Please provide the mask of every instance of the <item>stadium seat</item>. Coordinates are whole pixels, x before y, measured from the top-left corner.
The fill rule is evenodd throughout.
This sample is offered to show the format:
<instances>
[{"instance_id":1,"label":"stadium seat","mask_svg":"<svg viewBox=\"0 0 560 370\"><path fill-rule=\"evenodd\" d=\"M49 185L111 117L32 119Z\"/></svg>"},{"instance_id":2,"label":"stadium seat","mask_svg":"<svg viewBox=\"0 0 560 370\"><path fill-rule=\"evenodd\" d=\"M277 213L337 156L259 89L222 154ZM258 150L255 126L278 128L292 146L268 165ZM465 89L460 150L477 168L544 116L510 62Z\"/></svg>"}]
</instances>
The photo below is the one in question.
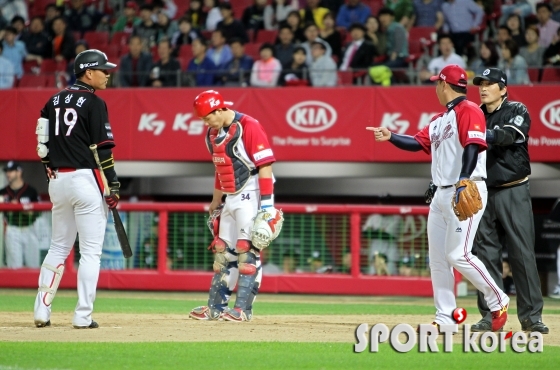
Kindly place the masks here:
<instances>
[{"instance_id":1,"label":"stadium seat","mask_svg":"<svg viewBox=\"0 0 560 370\"><path fill-rule=\"evenodd\" d=\"M110 43L110 44L117 45L127 45L128 43L128 38L130 37L130 33L124 32L116 32L111 36Z\"/></svg>"},{"instance_id":2,"label":"stadium seat","mask_svg":"<svg viewBox=\"0 0 560 370\"><path fill-rule=\"evenodd\" d=\"M47 86L48 79L47 76L43 75L23 75L18 84L18 87L23 88L43 88Z\"/></svg>"},{"instance_id":3,"label":"stadium seat","mask_svg":"<svg viewBox=\"0 0 560 370\"><path fill-rule=\"evenodd\" d=\"M119 58L120 58L128 53L129 51L128 45L125 45L121 46L121 47L119 51Z\"/></svg>"},{"instance_id":4,"label":"stadium seat","mask_svg":"<svg viewBox=\"0 0 560 370\"><path fill-rule=\"evenodd\" d=\"M23 64L23 69L25 74L38 74L40 69L40 68L36 61L24 61Z\"/></svg>"},{"instance_id":5,"label":"stadium seat","mask_svg":"<svg viewBox=\"0 0 560 370\"><path fill-rule=\"evenodd\" d=\"M354 85L353 84L353 75L352 71L338 71L337 74L338 78L337 85L342 86Z\"/></svg>"},{"instance_id":6,"label":"stadium seat","mask_svg":"<svg viewBox=\"0 0 560 370\"><path fill-rule=\"evenodd\" d=\"M547 67L543 69L541 78L540 82L543 83L556 83L560 82L560 68L548 67Z\"/></svg>"},{"instance_id":7,"label":"stadium seat","mask_svg":"<svg viewBox=\"0 0 560 370\"><path fill-rule=\"evenodd\" d=\"M244 10L248 7L254 4L254 0L235 0L230 2L232 6L233 16L237 19L241 19L243 15Z\"/></svg>"},{"instance_id":8,"label":"stadium seat","mask_svg":"<svg viewBox=\"0 0 560 370\"><path fill-rule=\"evenodd\" d=\"M382 0L364 0L363 3L369 6L373 15L377 16L380 9L383 8L384 4L384 1Z\"/></svg>"},{"instance_id":9,"label":"stadium seat","mask_svg":"<svg viewBox=\"0 0 560 370\"><path fill-rule=\"evenodd\" d=\"M259 30L257 33L256 40L254 40L258 43L266 43L266 42L274 44L276 40L277 35L277 31L275 30Z\"/></svg>"},{"instance_id":10,"label":"stadium seat","mask_svg":"<svg viewBox=\"0 0 560 370\"><path fill-rule=\"evenodd\" d=\"M182 45L180 48L179 52L179 56L182 58L187 58L185 59L190 60L193 56L192 48L191 45Z\"/></svg>"},{"instance_id":11,"label":"stadium seat","mask_svg":"<svg viewBox=\"0 0 560 370\"><path fill-rule=\"evenodd\" d=\"M101 50L105 52L109 60L116 60L119 58L120 50L120 45L110 44L109 44L103 50Z\"/></svg>"},{"instance_id":12,"label":"stadium seat","mask_svg":"<svg viewBox=\"0 0 560 370\"><path fill-rule=\"evenodd\" d=\"M98 31L94 31L92 32L86 32L84 36L85 41L89 44L90 48L95 49L104 49L109 43L109 33L104 31L100 32Z\"/></svg>"},{"instance_id":13,"label":"stadium seat","mask_svg":"<svg viewBox=\"0 0 560 370\"><path fill-rule=\"evenodd\" d=\"M261 44L259 43L249 43L245 45L245 53L253 58L255 61L260 59L260 55L259 50L261 46Z\"/></svg>"},{"instance_id":14,"label":"stadium seat","mask_svg":"<svg viewBox=\"0 0 560 370\"><path fill-rule=\"evenodd\" d=\"M410 29L409 34L409 40L420 40L424 39L427 43L431 43L432 41L432 33L436 33L436 29L433 27L414 27Z\"/></svg>"},{"instance_id":15,"label":"stadium seat","mask_svg":"<svg viewBox=\"0 0 560 370\"><path fill-rule=\"evenodd\" d=\"M528 74L531 82L533 83L537 83L540 81L540 77L541 69L537 68L528 68Z\"/></svg>"},{"instance_id":16,"label":"stadium seat","mask_svg":"<svg viewBox=\"0 0 560 370\"><path fill-rule=\"evenodd\" d=\"M44 59L40 67L40 73L49 74L53 74L58 71L65 71L67 67L67 62L65 61L61 61L59 62L53 59Z\"/></svg>"},{"instance_id":17,"label":"stadium seat","mask_svg":"<svg viewBox=\"0 0 560 370\"><path fill-rule=\"evenodd\" d=\"M190 62L190 58L180 57L176 57L177 61L179 62L181 66L181 70L184 71L185 71L187 67L189 62Z\"/></svg>"}]
</instances>

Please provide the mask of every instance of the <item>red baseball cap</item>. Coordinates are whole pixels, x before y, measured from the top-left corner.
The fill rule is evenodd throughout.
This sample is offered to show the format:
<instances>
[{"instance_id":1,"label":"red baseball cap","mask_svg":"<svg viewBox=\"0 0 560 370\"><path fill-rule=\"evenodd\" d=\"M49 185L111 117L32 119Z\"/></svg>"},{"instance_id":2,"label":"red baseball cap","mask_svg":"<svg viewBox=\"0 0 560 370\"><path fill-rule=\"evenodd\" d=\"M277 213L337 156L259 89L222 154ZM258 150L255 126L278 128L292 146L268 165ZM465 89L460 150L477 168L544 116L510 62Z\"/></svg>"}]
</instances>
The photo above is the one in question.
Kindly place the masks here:
<instances>
[{"instance_id":1,"label":"red baseball cap","mask_svg":"<svg viewBox=\"0 0 560 370\"><path fill-rule=\"evenodd\" d=\"M125 7L127 8L131 8L135 10L139 9L138 8L138 4L134 1L128 1L125 3Z\"/></svg>"},{"instance_id":2,"label":"red baseball cap","mask_svg":"<svg viewBox=\"0 0 560 370\"><path fill-rule=\"evenodd\" d=\"M457 65L453 65L449 65L443 68L438 75L430 77L430 81L434 81L441 80L453 85L461 87L467 87L467 74L464 69Z\"/></svg>"}]
</instances>

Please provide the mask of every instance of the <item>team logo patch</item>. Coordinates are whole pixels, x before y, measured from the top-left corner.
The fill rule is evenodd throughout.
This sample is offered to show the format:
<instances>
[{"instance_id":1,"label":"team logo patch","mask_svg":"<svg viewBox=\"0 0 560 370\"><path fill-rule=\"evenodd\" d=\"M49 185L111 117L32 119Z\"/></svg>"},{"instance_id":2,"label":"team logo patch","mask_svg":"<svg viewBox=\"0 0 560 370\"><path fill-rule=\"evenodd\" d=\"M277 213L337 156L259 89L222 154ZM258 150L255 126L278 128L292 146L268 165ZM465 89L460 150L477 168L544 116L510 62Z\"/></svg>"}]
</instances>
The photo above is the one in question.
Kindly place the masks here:
<instances>
[{"instance_id":1,"label":"team logo patch","mask_svg":"<svg viewBox=\"0 0 560 370\"><path fill-rule=\"evenodd\" d=\"M273 155L272 149L264 149L254 154L253 158L254 156L255 161L259 161L260 160L267 157L272 157Z\"/></svg>"},{"instance_id":2,"label":"team logo patch","mask_svg":"<svg viewBox=\"0 0 560 370\"><path fill-rule=\"evenodd\" d=\"M91 67L96 66L100 63L96 62L92 62L94 63L86 63L80 64L80 69L87 68Z\"/></svg>"},{"instance_id":3,"label":"team logo patch","mask_svg":"<svg viewBox=\"0 0 560 370\"><path fill-rule=\"evenodd\" d=\"M468 131L468 137L470 138L474 138L485 139L485 134L479 131Z\"/></svg>"},{"instance_id":4,"label":"team logo patch","mask_svg":"<svg viewBox=\"0 0 560 370\"><path fill-rule=\"evenodd\" d=\"M514 118L513 123L518 126L521 126L523 124L524 120L522 116L519 115Z\"/></svg>"},{"instance_id":5,"label":"team logo patch","mask_svg":"<svg viewBox=\"0 0 560 370\"><path fill-rule=\"evenodd\" d=\"M484 77L485 76L490 74L490 70L488 69L486 69L483 73Z\"/></svg>"}]
</instances>

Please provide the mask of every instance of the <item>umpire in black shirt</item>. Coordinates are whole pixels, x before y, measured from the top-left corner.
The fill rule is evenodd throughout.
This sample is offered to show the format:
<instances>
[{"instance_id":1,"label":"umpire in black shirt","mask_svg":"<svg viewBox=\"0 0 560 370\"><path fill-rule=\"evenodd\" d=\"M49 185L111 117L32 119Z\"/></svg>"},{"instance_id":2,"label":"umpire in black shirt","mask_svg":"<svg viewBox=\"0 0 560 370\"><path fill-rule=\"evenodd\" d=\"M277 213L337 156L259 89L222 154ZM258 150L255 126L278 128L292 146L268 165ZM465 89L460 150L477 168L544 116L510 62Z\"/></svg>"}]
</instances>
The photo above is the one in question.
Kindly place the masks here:
<instances>
[{"instance_id":1,"label":"umpire in black shirt","mask_svg":"<svg viewBox=\"0 0 560 370\"><path fill-rule=\"evenodd\" d=\"M492 276L502 289L502 251L506 245L517 294L517 314L524 331L536 331L545 334L550 331L542 322L543 301L534 250L535 234L531 198L529 188L530 162L528 150L528 140L531 120L525 104L507 100L507 75L498 68L490 68L474 78L473 83L479 87L481 106L486 118L487 164L487 172L488 202L476 235L473 251L485 265ZM491 331L491 315L482 293L478 292L478 308L484 318L472 326L472 331Z\"/></svg>"}]
</instances>

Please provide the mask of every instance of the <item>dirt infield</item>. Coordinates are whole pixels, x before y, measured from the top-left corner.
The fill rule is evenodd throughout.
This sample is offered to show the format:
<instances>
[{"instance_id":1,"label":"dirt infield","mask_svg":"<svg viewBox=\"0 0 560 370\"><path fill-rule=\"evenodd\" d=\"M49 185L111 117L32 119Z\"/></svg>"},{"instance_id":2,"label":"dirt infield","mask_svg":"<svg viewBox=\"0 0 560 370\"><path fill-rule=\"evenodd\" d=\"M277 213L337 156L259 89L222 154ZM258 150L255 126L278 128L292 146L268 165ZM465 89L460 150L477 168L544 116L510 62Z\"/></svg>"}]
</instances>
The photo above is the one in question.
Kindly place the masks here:
<instances>
[{"instance_id":1,"label":"dirt infield","mask_svg":"<svg viewBox=\"0 0 560 370\"><path fill-rule=\"evenodd\" d=\"M248 323L214 322L202 322L189 319L184 315L170 314L121 314L97 313L94 318L101 324L98 330L76 330L71 327L71 313L53 313L51 320L53 324L50 328L34 328L32 313L17 313L1 312L0 317L0 341L50 341L73 342L152 342L156 341L175 342L206 341L271 341L294 342L336 342L355 343L355 327L364 322L371 324L382 322L391 326L405 322L414 326L421 322L426 323L431 319L425 315L402 315L397 317L390 315L349 315L342 317L331 315L290 315L256 316L254 320ZM545 315L544 320L550 328L552 334L545 336L545 345L560 346L560 315ZM513 320L507 326L507 330L520 331L519 324ZM460 343L462 336L456 335L453 340Z\"/></svg>"}]
</instances>

